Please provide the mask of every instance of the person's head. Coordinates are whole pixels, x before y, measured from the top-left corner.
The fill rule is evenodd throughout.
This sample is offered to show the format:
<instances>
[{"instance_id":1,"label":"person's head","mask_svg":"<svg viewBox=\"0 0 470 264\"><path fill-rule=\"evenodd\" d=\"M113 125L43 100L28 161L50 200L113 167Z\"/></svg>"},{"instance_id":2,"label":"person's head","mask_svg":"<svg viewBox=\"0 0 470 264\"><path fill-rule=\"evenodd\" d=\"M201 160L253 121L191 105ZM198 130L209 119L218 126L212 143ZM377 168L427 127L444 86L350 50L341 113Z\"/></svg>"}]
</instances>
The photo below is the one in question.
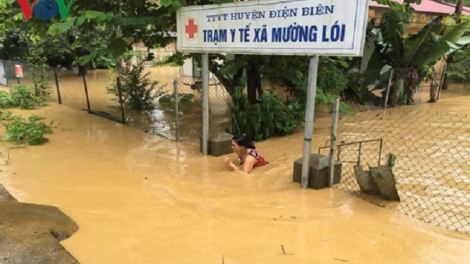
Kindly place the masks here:
<instances>
[{"instance_id":1,"label":"person's head","mask_svg":"<svg viewBox=\"0 0 470 264\"><path fill-rule=\"evenodd\" d=\"M237 135L232 138L231 143L232 150L236 152L244 148L249 149L255 149L255 147L254 143L251 139L251 138L243 134L241 135Z\"/></svg>"}]
</instances>

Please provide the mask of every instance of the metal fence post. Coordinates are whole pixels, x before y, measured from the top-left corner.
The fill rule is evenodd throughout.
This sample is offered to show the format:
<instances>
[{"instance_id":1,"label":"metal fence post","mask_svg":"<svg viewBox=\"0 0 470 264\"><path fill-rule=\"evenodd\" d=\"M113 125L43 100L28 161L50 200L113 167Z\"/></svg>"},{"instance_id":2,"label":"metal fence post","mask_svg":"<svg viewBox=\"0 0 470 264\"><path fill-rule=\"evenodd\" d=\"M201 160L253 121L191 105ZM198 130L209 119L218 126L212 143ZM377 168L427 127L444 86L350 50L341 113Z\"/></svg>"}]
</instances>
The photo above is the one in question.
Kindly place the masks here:
<instances>
[{"instance_id":1,"label":"metal fence post","mask_svg":"<svg viewBox=\"0 0 470 264\"><path fill-rule=\"evenodd\" d=\"M173 83L174 87L174 93L175 111L175 133L176 133L175 137L175 141L178 142L179 142L180 138L179 123L179 102L178 85L178 81L175 79Z\"/></svg>"},{"instance_id":2,"label":"metal fence post","mask_svg":"<svg viewBox=\"0 0 470 264\"><path fill-rule=\"evenodd\" d=\"M359 145L359 149L358 158L357 165L360 165L361 161L362 149L362 142L360 142Z\"/></svg>"},{"instance_id":3,"label":"metal fence post","mask_svg":"<svg viewBox=\"0 0 470 264\"><path fill-rule=\"evenodd\" d=\"M336 141L337 127L337 118L338 116L340 99L336 98L334 102L331 126L330 146L329 161L329 166L330 186L328 187L332 188L333 187L334 175L334 150Z\"/></svg>"},{"instance_id":4,"label":"metal fence post","mask_svg":"<svg viewBox=\"0 0 470 264\"><path fill-rule=\"evenodd\" d=\"M380 142L379 151L378 166L380 166L381 162L381 157L383 145L383 141L381 137Z\"/></svg>"},{"instance_id":5,"label":"metal fence post","mask_svg":"<svg viewBox=\"0 0 470 264\"><path fill-rule=\"evenodd\" d=\"M123 101L122 95L122 91L121 86L120 79L118 76L116 80L117 84L119 100L121 111L121 121L124 125L125 123L125 115Z\"/></svg>"},{"instance_id":6,"label":"metal fence post","mask_svg":"<svg viewBox=\"0 0 470 264\"><path fill-rule=\"evenodd\" d=\"M441 76L441 80L439 84L439 88L437 92L437 96L436 101L440 99L441 89L442 91L442 86L444 82L446 70L447 68L447 64L445 64L442 71Z\"/></svg>"},{"instance_id":7,"label":"metal fence post","mask_svg":"<svg viewBox=\"0 0 470 264\"><path fill-rule=\"evenodd\" d=\"M59 86L59 82L58 77L57 70L58 69L54 68L54 74L56 86L58 99L58 103L61 104L62 104L60 90Z\"/></svg>"},{"instance_id":8,"label":"metal fence post","mask_svg":"<svg viewBox=\"0 0 470 264\"><path fill-rule=\"evenodd\" d=\"M84 86L86 99L87 105L87 109L88 113L91 113L89 98L88 94L88 90L87 86L86 77L84 73L83 76L82 74Z\"/></svg>"},{"instance_id":9,"label":"metal fence post","mask_svg":"<svg viewBox=\"0 0 470 264\"><path fill-rule=\"evenodd\" d=\"M209 152L209 104L208 77L209 73L208 68L209 59L208 53L201 54L202 70L201 76L202 80L202 146L203 154L208 156Z\"/></svg>"},{"instance_id":10,"label":"metal fence post","mask_svg":"<svg viewBox=\"0 0 470 264\"><path fill-rule=\"evenodd\" d=\"M394 70L392 68L390 74L390 75L387 87L385 100L383 108L386 109L387 107L389 97L391 82L392 82Z\"/></svg>"}]
</instances>

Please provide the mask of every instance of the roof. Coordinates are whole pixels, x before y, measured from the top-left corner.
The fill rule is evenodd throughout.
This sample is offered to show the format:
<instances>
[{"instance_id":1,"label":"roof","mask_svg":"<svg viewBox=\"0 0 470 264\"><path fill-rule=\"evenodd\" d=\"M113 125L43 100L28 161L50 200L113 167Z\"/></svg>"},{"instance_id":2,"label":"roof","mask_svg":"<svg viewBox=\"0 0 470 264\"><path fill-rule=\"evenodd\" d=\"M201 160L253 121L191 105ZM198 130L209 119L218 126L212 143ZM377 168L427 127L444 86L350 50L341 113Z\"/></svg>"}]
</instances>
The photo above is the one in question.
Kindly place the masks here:
<instances>
[{"instance_id":1,"label":"roof","mask_svg":"<svg viewBox=\"0 0 470 264\"><path fill-rule=\"evenodd\" d=\"M455 5L441 3L431 0L422 0L421 4L419 5L415 4L411 4L412 7L418 12L423 13L446 14L451 14L455 12ZM389 6L379 4L375 1L369 0L369 7L389 8L387 7ZM461 14L470 15L470 8L465 6L464 6ZM399 3L403 3L403 0L390 0Z\"/></svg>"}]
</instances>

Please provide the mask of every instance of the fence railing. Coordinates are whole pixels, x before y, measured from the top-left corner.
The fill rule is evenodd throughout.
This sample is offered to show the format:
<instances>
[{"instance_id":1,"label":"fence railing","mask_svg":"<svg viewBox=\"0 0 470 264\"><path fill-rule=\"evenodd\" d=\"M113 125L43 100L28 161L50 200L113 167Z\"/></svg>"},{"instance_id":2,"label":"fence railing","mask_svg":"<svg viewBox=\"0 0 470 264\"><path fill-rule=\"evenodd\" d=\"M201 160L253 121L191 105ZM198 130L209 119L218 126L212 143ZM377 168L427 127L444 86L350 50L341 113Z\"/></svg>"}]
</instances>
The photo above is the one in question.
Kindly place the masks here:
<instances>
[{"instance_id":1,"label":"fence railing","mask_svg":"<svg viewBox=\"0 0 470 264\"><path fill-rule=\"evenodd\" d=\"M379 142L379 148L377 152L377 165L380 166L382 153L382 146L383 142L382 139L373 139L369 140L366 140L354 142L335 144L336 150L336 160L348 163L353 163L359 165L361 165L361 160L363 152L363 145L369 143ZM341 156L342 151L341 150L350 146L358 146L357 155L357 159L353 160L349 160L343 159L345 158ZM324 152L323 150L330 149L329 145L324 147L319 147L318 150L318 154L320 154Z\"/></svg>"},{"instance_id":2,"label":"fence railing","mask_svg":"<svg viewBox=\"0 0 470 264\"><path fill-rule=\"evenodd\" d=\"M337 142L342 142L336 149L336 156L341 161L354 161L352 162L342 162L342 182L334 187L352 195L360 197L382 207L390 208L432 224L450 229L465 234L470 234L470 166L468 160L470 153L470 117L466 115L449 114L425 111L421 111L405 108L358 113L353 116L343 116L339 122L337 133ZM364 169L387 165L385 161L380 156L385 154L392 154L396 157L392 169L394 177L390 179L389 185L396 187L401 202L384 200L381 196L366 194L361 188L356 167L359 163ZM320 149L326 156L327 146ZM369 142L361 145L357 142Z\"/></svg>"}]
</instances>

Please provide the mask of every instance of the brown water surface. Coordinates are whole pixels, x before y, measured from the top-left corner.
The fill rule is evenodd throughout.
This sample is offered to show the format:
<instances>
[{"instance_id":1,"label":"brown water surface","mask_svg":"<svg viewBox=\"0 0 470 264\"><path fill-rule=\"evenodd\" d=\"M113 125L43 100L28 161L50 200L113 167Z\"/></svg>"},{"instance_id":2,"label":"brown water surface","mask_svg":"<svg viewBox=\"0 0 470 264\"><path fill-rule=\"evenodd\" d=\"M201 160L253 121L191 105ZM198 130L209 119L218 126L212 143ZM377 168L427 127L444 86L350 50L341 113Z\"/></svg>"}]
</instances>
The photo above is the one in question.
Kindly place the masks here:
<instances>
[{"instance_id":1,"label":"brown water surface","mask_svg":"<svg viewBox=\"0 0 470 264\"><path fill-rule=\"evenodd\" d=\"M304 190L292 181L292 162L302 154L303 133L262 142L257 146L272 164L256 170L250 175L240 175L229 171L217 157L205 157L195 150L114 122L60 105L52 104L34 112L55 120L54 133L49 136L50 142L42 146L18 148L9 151L10 164L2 167L0 181L19 201L57 206L77 222L80 230L62 243L82 264L127 263L138 264L161 263L352 263L464 263L470 259L470 239L438 228L432 228L419 221L390 210L382 208L334 190ZM315 125L314 148L324 144L328 136L329 120L319 120ZM461 112L469 102L469 98L422 106ZM16 112L29 115L33 112Z\"/></svg>"}]
</instances>

